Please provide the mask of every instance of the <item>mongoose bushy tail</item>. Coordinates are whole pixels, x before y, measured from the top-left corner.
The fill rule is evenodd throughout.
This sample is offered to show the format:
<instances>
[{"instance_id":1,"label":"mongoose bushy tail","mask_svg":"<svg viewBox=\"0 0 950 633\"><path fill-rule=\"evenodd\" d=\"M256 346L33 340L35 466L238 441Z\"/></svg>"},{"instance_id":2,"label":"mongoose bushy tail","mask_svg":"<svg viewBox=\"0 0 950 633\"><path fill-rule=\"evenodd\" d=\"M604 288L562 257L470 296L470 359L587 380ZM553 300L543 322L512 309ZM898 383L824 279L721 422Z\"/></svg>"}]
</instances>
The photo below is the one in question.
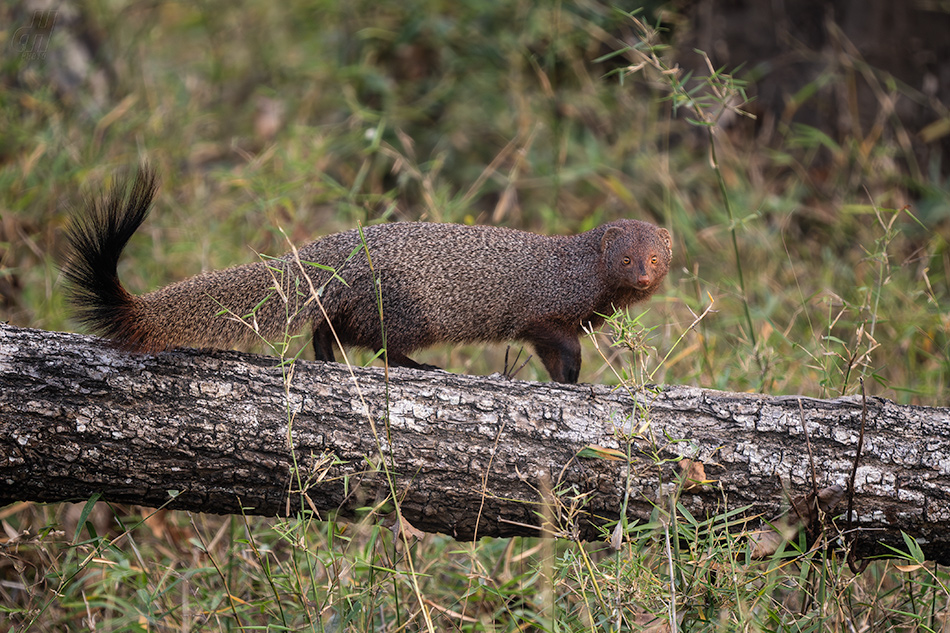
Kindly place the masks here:
<instances>
[{"instance_id":1,"label":"mongoose bushy tail","mask_svg":"<svg viewBox=\"0 0 950 633\"><path fill-rule=\"evenodd\" d=\"M118 184L110 194L88 200L67 229L69 251L64 268L70 297L80 320L90 329L133 351L154 351L181 346L228 347L261 338L268 339L312 325L316 360L333 361L336 337L341 344L379 350L385 347L390 364L420 368L407 354L437 343L523 341L531 343L554 381L577 382L581 361L579 338L586 323L595 327L616 309L650 298L668 273L672 255L671 238L667 230L636 220L618 220L575 236L546 236L500 227L408 222L375 225L326 236L282 257L202 274L137 297L127 292L118 280L117 261L129 238L145 220L157 189L155 173L146 167Z\"/></svg>"}]
</instances>

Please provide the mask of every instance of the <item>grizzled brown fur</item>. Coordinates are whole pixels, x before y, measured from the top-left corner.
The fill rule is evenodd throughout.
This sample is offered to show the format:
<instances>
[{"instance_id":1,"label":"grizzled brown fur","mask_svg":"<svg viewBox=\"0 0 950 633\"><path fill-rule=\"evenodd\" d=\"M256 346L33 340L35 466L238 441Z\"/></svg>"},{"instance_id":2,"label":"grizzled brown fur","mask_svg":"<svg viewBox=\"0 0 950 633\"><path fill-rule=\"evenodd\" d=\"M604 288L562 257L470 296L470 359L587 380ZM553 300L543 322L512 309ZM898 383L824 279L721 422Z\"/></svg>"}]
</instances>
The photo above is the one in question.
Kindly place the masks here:
<instances>
[{"instance_id":1,"label":"grizzled brown fur","mask_svg":"<svg viewBox=\"0 0 950 633\"><path fill-rule=\"evenodd\" d=\"M154 351L179 346L228 347L260 337L272 338L313 325L316 359L333 361L335 341L331 326L342 344L378 350L384 347L378 309L381 298L389 363L420 368L407 353L441 342L524 341L531 343L554 381L577 382L581 362L579 338L584 323L601 324L602 315L651 297L665 278L671 262L671 239L667 230L636 220L618 220L575 236L544 236L500 227L426 223L380 224L363 229L365 247L357 229L326 236L299 249L299 261L292 254L276 259L205 273L137 297L126 292L117 278L116 262L127 241L145 219L157 188L155 175L147 167L107 197L90 200L68 229L70 252L64 270L78 315L89 327L133 351ZM312 298L311 285L318 291L319 303Z\"/></svg>"}]
</instances>

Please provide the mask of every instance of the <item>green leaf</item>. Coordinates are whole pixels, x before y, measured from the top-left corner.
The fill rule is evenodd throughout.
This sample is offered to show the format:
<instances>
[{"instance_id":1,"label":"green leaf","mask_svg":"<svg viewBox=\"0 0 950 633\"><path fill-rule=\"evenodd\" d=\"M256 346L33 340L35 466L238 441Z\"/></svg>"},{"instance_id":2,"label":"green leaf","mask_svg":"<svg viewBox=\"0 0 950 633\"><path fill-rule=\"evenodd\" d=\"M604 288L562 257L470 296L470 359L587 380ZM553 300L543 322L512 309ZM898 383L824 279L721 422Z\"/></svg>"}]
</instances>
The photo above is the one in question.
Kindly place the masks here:
<instances>
[{"instance_id":1,"label":"green leaf","mask_svg":"<svg viewBox=\"0 0 950 633\"><path fill-rule=\"evenodd\" d=\"M583 458L590 458L608 460L626 460L626 454L619 450L593 445L587 445L578 452L577 456Z\"/></svg>"},{"instance_id":2,"label":"green leaf","mask_svg":"<svg viewBox=\"0 0 950 633\"><path fill-rule=\"evenodd\" d=\"M73 541L75 544L78 540L79 534L82 528L85 524L95 505L101 497L101 493L94 493L86 503L82 510L76 525L76 529L74 534Z\"/></svg>"}]
</instances>

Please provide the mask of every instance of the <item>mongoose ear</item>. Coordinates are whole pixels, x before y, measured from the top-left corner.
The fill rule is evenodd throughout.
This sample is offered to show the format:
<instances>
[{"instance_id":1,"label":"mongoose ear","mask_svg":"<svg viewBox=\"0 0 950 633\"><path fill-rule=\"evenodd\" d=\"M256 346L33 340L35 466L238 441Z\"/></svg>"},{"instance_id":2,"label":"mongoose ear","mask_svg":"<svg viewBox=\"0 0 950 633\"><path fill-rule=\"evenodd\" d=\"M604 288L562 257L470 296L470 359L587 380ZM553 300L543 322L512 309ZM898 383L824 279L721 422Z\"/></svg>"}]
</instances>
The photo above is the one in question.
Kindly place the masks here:
<instances>
[{"instance_id":1,"label":"mongoose ear","mask_svg":"<svg viewBox=\"0 0 950 633\"><path fill-rule=\"evenodd\" d=\"M605 253L609 247L612 241L619 238L624 234L624 230L616 226L612 226L607 228L602 237L601 246L601 253Z\"/></svg>"},{"instance_id":2,"label":"mongoose ear","mask_svg":"<svg viewBox=\"0 0 950 633\"><path fill-rule=\"evenodd\" d=\"M669 254L672 258L672 241L670 233L666 229L662 228L658 228L658 233L660 237L664 240L668 248Z\"/></svg>"}]
</instances>

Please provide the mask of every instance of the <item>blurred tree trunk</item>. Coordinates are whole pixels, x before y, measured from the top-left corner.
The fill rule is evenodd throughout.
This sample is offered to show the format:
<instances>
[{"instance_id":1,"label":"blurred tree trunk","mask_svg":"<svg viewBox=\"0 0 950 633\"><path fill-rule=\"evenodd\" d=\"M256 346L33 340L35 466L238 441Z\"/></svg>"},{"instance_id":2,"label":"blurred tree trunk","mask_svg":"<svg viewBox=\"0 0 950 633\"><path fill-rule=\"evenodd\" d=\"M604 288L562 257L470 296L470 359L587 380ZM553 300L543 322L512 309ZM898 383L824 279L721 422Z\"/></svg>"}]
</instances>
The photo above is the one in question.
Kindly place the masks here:
<instances>
[{"instance_id":1,"label":"blurred tree trunk","mask_svg":"<svg viewBox=\"0 0 950 633\"><path fill-rule=\"evenodd\" d=\"M670 507L672 497L697 518L747 506L746 517L775 517L793 504L802 516L810 515L802 496L817 490L847 489L862 421L862 399L851 397L832 400L719 392L687 387L666 387L655 395L597 386L548 384L404 369L391 370L388 382L382 369L307 362L282 367L274 356L188 350L151 355L132 355L113 350L92 337L0 326L0 503L76 501L97 493L107 501L217 513L284 515L313 510L320 517L353 519L391 497L388 476L404 516L415 527L463 539L536 533L543 520L546 533L590 540L604 537L598 527L617 517L626 499L629 516L642 519ZM900 406L881 398L868 398L863 452L857 473L854 501L858 554L881 553L883 542L902 547L901 529L922 540L928 556L947 564L950 554L950 409ZM693 481L678 479L676 461L690 457L686 471ZM846 497L831 514L841 515L847 503Z\"/></svg>"},{"instance_id":2,"label":"blurred tree trunk","mask_svg":"<svg viewBox=\"0 0 950 633\"><path fill-rule=\"evenodd\" d=\"M684 19L677 29L678 62L704 76L709 71L693 49L708 52L715 68L730 70L742 66L741 74L755 80L751 90L756 100L748 107L758 115L757 128L767 138L773 131L795 123L818 128L842 144L848 139L869 143L891 142L901 148L901 157L915 178L927 173L931 162L946 171L950 161L950 63L950 5L937 2L894 2L890 0L781 0L764 3L756 0L691 0L681 5Z\"/></svg>"}]
</instances>

